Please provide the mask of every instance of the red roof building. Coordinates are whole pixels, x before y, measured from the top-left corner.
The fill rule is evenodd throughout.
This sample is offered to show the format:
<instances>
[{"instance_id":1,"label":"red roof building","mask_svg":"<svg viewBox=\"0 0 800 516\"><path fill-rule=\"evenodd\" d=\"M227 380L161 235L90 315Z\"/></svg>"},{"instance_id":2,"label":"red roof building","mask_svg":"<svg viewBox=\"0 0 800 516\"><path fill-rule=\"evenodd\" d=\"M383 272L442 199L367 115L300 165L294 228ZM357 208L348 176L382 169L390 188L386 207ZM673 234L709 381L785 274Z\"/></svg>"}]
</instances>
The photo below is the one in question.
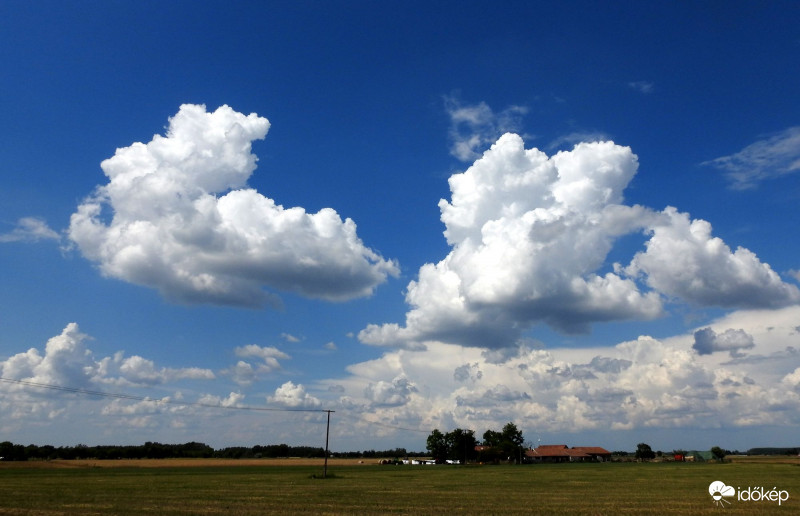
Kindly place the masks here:
<instances>
[{"instance_id":1,"label":"red roof building","mask_svg":"<svg viewBox=\"0 0 800 516\"><path fill-rule=\"evenodd\" d=\"M570 448L562 444L560 445L540 445L535 449L526 451L526 458L534 462L585 462L594 461L603 462L611 459L611 453L603 448L599 447L576 447Z\"/></svg>"}]
</instances>

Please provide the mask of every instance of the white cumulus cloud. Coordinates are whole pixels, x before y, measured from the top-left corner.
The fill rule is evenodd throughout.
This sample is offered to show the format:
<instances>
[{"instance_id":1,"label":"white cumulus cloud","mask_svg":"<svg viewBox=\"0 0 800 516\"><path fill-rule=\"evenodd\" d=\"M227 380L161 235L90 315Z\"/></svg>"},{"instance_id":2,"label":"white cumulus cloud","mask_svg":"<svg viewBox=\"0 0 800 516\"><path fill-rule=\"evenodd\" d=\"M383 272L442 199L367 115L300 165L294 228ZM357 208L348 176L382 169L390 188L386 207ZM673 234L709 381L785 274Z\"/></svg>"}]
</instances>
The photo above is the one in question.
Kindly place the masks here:
<instances>
[{"instance_id":1,"label":"white cumulus cloud","mask_svg":"<svg viewBox=\"0 0 800 516\"><path fill-rule=\"evenodd\" d=\"M149 143L137 143L117 150L114 156L100 163L109 183L97 187L72 216L68 234L84 256L96 263L104 275L157 289L168 299L186 303L211 303L256 307L279 302L265 287L328 300L343 300L368 295L390 275L398 275L398 266L364 245L356 233L356 224L350 219L342 220L331 207L309 214L302 207L285 208L246 185L256 166L256 157L251 151L251 143L266 136L270 123L256 114L244 115L225 105L210 113L201 105L183 105L170 121L166 136L155 135Z\"/></svg>"},{"instance_id":2,"label":"white cumulus cloud","mask_svg":"<svg viewBox=\"0 0 800 516\"><path fill-rule=\"evenodd\" d=\"M406 290L406 301L410 306L404 326L396 323L367 326L358 336L363 343L419 349L425 342L438 341L489 348L503 348L513 345L525 330L542 322L563 333L587 332L593 322L652 319L663 315L665 301L738 308L779 307L800 302L800 289L783 282L773 270L744 247L734 251L712 234L710 224L669 207L659 212L644 206L624 204L623 191L637 172L638 159L631 149L609 142L582 143L549 157L538 149L526 149L521 136L506 133L467 170L450 176L451 199L439 201L445 236L452 249L441 262L424 264ZM634 255L628 265L607 263L607 257L619 238L635 232L648 237L645 250Z\"/></svg>"},{"instance_id":3,"label":"white cumulus cloud","mask_svg":"<svg viewBox=\"0 0 800 516\"><path fill-rule=\"evenodd\" d=\"M711 235L711 224L703 220L690 220L688 213L679 213L675 208L666 208L662 214L662 218L650 226L651 237L646 244L646 251L637 253L626 272L632 276L644 272L648 285L662 293L704 306L740 307L748 308L785 306L800 301L800 292L795 285L784 283L768 264L761 262L755 254L747 249L740 247L733 251L720 239Z\"/></svg>"},{"instance_id":4,"label":"white cumulus cloud","mask_svg":"<svg viewBox=\"0 0 800 516\"><path fill-rule=\"evenodd\" d=\"M43 356L36 348L31 348L26 352L17 354L0 363L0 370L2 377L17 380L23 380L38 383L79 388L84 388L90 385L97 375L100 366L94 359L91 352L86 346L86 342L91 337L81 332L77 323L69 323L64 329L60 335L52 337L47 341Z\"/></svg>"},{"instance_id":5,"label":"white cumulus cloud","mask_svg":"<svg viewBox=\"0 0 800 516\"><path fill-rule=\"evenodd\" d=\"M73 393L109 392L109 386L131 388L170 384L185 380L211 380L216 377L211 370L194 367L181 368L159 367L151 360L138 356L125 357L123 351L98 359L85 344L93 338L81 331L77 323L66 324L62 332L48 340L43 351L33 348L0 361L0 377L9 381L0 383L0 411L12 418L18 418L19 424L32 426L51 420L71 425L95 410L88 407L102 399L93 396L77 395ZM175 406L167 408L163 406L175 397L161 398L162 403L116 399L105 403L101 415L128 415L160 413L178 410ZM150 420L145 418L128 424L149 424Z\"/></svg>"},{"instance_id":6,"label":"white cumulus cloud","mask_svg":"<svg viewBox=\"0 0 800 516\"><path fill-rule=\"evenodd\" d=\"M234 351L237 356L244 358L251 357L260 358L263 362L263 368L268 371L279 369L281 367L278 359L289 359L290 356L274 347L263 347L252 344L250 345L236 347Z\"/></svg>"},{"instance_id":7,"label":"white cumulus cloud","mask_svg":"<svg viewBox=\"0 0 800 516\"><path fill-rule=\"evenodd\" d=\"M276 404L284 406L288 408L317 408L321 406L320 400L306 392L305 387L301 384L295 384L290 381L288 381L277 388L273 396L268 396L267 401L272 404Z\"/></svg>"},{"instance_id":8,"label":"white cumulus cloud","mask_svg":"<svg viewBox=\"0 0 800 516\"><path fill-rule=\"evenodd\" d=\"M229 376L239 385L249 385L258 380L259 376L265 374L281 369L281 365L278 359L288 359L292 357L274 347L263 347L253 344L236 347L234 350L235 355L242 358L256 358L262 361L254 366L248 362L240 359L235 365L223 370L222 373Z\"/></svg>"},{"instance_id":9,"label":"white cumulus cloud","mask_svg":"<svg viewBox=\"0 0 800 516\"><path fill-rule=\"evenodd\" d=\"M417 392L416 388L405 376L401 375L389 381L380 381L368 385L365 389L364 393L366 398L375 405L384 406L403 405L408 401L411 394Z\"/></svg>"},{"instance_id":10,"label":"white cumulus cloud","mask_svg":"<svg viewBox=\"0 0 800 516\"><path fill-rule=\"evenodd\" d=\"M205 405L218 405L224 407L239 407L246 396L237 392L231 392L227 397L223 398L215 395L207 394L199 398L198 403Z\"/></svg>"},{"instance_id":11,"label":"white cumulus cloud","mask_svg":"<svg viewBox=\"0 0 800 516\"><path fill-rule=\"evenodd\" d=\"M136 355L126 358L123 352L118 352L111 356L96 359L91 350L86 347L86 342L92 338L81 332L78 324L73 322L68 324L60 334L49 339L46 344L43 354L35 348L11 356L0 363L0 377L72 389L95 389L109 384L120 385L138 385L149 386L185 380L210 380L215 378L214 373L207 369L193 367L181 368L159 367L151 360Z\"/></svg>"},{"instance_id":12,"label":"white cumulus cloud","mask_svg":"<svg viewBox=\"0 0 800 516\"><path fill-rule=\"evenodd\" d=\"M208 380L216 378L213 372L207 369L195 368L168 368L166 367L158 368L152 360L146 359L135 355L128 358L123 359L119 367L119 372L122 378L134 384L147 385L154 385L166 383L184 379L195 379Z\"/></svg>"}]
</instances>

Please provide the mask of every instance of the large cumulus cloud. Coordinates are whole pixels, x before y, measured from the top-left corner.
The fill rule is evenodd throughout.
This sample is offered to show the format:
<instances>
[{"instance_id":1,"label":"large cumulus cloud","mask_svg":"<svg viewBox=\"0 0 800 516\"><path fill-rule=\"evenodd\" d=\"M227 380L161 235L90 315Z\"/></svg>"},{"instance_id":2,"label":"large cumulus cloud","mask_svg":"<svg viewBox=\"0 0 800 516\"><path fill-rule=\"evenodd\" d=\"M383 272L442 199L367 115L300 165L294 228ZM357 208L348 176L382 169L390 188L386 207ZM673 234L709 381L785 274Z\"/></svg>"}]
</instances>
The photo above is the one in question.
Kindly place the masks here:
<instances>
[{"instance_id":1,"label":"large cumulus cloud","mask_svg":"<svg viewBox=\"0 0 800 516\"><path fill-rule=\"evenodd\" d=\"M439 201L445 236L452 249L442 261L421 266L417 279L409 283L405 300L410 306L404 326L396 323L369 326L358 335L363 343L378 345L393 345L414 349L431 340L490 348L511 346L525 330L540 322L567 333L588 331L593 322L656 318L663 314L665 301L687 302L703 306L744 307L780 307L800 301L800 290L783 282L774 271L745 248L734 251L711 234L711 224L669 207L660 212L644 206L624 204L623 191L637 172L638 162L631 149L608 142L582 143L551 157L536 149L526 149L521 136L506 133L467 170L449 177L451 200ZM648 238L644 251L635 254L628 265L607 263L607 257L620 237L637 232Z\"/></svg>"},{"instance_id":2,"label":"large cumulus cloud","mask_svg":"<svg viewBox=\"0 0 800 516\"><path fill-rule=\"evenodd\" d=\"M254 307L278 301L263 288L268 287L326 300L341 300L368 295L390 275L398 274L398 266L364 245L356 233L356 224L350 219L342 220L335 210L328 208L309 214L302 207L285 208L246 185L256 166L256 156L251 153L251 141L265 138L270 122L256 114L244 115L225 105L210 113L201 105L183 105L170 121L166 136L155 135L149 143L136 143L116 151L115 155L100 164L109 181L81 203L71 218L69 236L85 256L97 264L104 275L157 289L168 299L189 303L213 303Z\"/></svg>"}]
</instances>

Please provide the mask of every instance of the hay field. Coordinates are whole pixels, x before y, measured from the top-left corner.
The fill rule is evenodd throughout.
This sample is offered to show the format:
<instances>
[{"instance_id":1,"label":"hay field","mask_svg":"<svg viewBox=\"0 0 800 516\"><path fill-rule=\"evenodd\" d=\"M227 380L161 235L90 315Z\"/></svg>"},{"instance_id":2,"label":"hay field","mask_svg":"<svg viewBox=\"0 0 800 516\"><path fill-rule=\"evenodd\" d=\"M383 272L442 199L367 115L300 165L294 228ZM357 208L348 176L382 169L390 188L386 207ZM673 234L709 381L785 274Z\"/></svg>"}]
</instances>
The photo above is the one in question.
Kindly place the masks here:
<instances>
[{"instance_id":1,"label":"hay field","mask_svg":"<svg viewBox=\"0 0 800 516\"><path fill-rule=\"evenodd\" d=\"M282 464L262 458L253 464L236 461L234 467L218 461L161 461L143 466L152 461L130 461L139 465L94 465L90 462L42 465L29 464L0 467L0 514L72 515L99 514L153 514L166 515L209 514L232 515L283 514L677 514L720 515L722 510L714 505L707 488L716 479L737 487L752 486L779 487L790 492L790 499L779 507L776 503L732 501L723 514L800 514L800 466L786 463L740 463L718 464L656 463L559 464L514 466L384 466L350 460L339 465L329 461L329 478L321 480L322 462L312 465Z\"/></svg>"}]
</instances>

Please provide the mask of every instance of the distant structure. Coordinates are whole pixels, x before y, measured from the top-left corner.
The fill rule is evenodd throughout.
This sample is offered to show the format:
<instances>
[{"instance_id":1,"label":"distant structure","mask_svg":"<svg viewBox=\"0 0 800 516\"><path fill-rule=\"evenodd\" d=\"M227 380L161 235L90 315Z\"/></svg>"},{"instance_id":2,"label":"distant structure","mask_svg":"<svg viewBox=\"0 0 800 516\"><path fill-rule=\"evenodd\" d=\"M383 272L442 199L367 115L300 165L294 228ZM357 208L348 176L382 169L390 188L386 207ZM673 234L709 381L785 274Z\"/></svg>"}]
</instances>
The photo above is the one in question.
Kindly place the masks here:
<instances>
[{"instance_id":1,"label":"distant structure","mask_svg":"<svg viewBox=\"0 0 800 516\"><path fill-rule=\"evenodd\" d=\"M571 448L563 444L557 445L541 445L534 449L526 450L525 457L528 462L602 462L609 461L612 455L609 451L601 447L591 446L579 446Z\"/></svg>"}]
</instances>

